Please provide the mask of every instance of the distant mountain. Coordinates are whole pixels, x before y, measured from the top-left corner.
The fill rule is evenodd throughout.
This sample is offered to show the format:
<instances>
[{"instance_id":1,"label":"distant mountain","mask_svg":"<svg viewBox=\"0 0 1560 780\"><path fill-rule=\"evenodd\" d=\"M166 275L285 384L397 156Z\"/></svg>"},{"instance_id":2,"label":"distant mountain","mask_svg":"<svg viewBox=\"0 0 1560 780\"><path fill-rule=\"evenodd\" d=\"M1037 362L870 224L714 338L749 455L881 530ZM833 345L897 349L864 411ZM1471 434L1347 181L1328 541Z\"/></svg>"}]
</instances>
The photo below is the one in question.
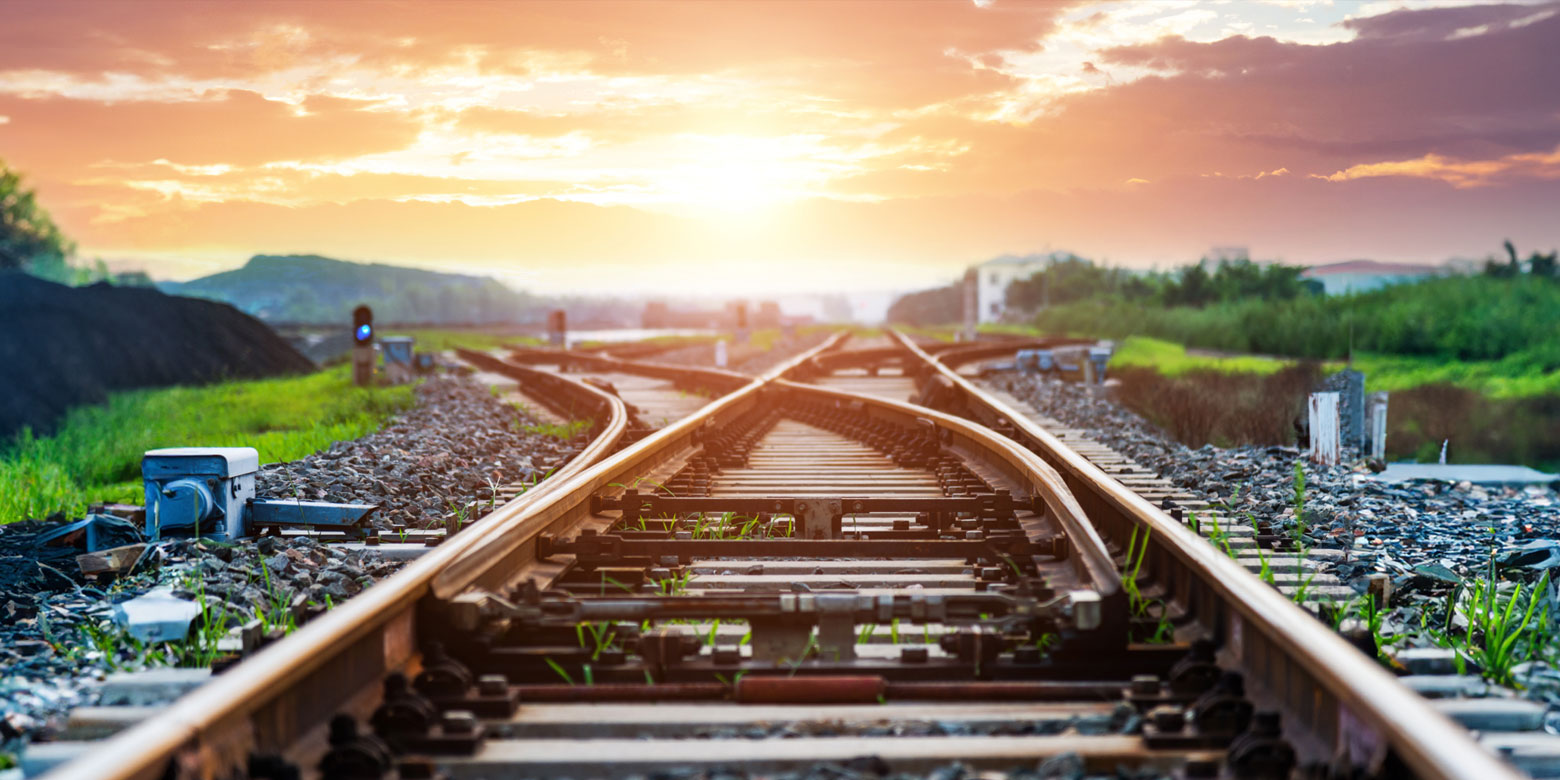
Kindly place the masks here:
<instances>
[{"instance_id":1,"label":"distant mountain","mask_svg":"<svg viewBox=\"0 0 1560 780\"><path fill-rule=\"evenodd\" d=\"M533 296L515 291L491 278L444 273L382 264L354 263L313 255L256 255L240 268L181 283L158 284L165 292L222 301L269 322L306 323L337 323L349 318L353 308L362 303L373 307L376 322L448 324L517 322L535 319L543 303Z\"/></svg>"}]
</instances>

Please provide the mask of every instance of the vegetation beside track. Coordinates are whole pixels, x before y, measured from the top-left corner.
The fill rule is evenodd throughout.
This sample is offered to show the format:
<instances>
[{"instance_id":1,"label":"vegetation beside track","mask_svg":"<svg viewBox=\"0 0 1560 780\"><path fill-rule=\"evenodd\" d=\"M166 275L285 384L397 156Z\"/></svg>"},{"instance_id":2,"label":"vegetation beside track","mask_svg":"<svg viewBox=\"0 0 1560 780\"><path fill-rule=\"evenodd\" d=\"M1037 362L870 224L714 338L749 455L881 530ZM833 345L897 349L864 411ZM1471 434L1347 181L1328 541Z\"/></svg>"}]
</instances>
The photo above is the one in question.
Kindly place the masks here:
<instances>
[{"instance_id":1,"label":"vegetation beside track","mask_svg":"<svg viewBox=\"0 0 1560 780\"><path fill-rule=\"evenodd\" d=\"M393 336L412 336L415 340L415 350L437 352L459 348L478 350L487 350L509 345L541 345L543 341L533 336L505 333L501 330L436 328L410 329L385 328L382 335Z\"/></svg>"},{"instance_id":2,"label":"vegetation beside track","mask_svg":"<svg viewBox=\"0 0 1560 780\"><path fill-rule=\"evenodd\" d=\"M62 512L79 517L90 504L99 501L137 503L143 501L140 462L144 450L177 446L253 446L258 450L262 464L296 459L329 446L333 441L357 438L381 427L390 417L414 405L412 386L359 389L352 385L348 366L343 365L305 376L114 393L105 405L72 409L53 437L37 438L26 432L0 449L0 524Z\"/></svg>"},{"instance_id":3,"label":"vegetation beside track","mask_svg":"<svg viewBox=\"0 0 1560 780\"><path fill-rule=\"evenodd\" d=\"M1367 391L1391 391L1387 458L1434 462L1444 442L1450 441L1448 460L1454 463L1514 462L1549 470L1560 469L1560 342L1547 335L1530 347L1495 360L1468 360L1437 355L1353 354L1352 367L1365 373ZM1338 359L1325 361L1192 350L1174 341L1132 334L1119 342L1110 362L1112 374L1125 382L1120 400L1188 445L1278 444L1292 441L1291 424L1313 375L1339 370L1350 364ZM1031 324L1023 332L1038 335L1049 331ZM1102 335L1074 330L1071 335Z\"/></svg>"}]
</instances>

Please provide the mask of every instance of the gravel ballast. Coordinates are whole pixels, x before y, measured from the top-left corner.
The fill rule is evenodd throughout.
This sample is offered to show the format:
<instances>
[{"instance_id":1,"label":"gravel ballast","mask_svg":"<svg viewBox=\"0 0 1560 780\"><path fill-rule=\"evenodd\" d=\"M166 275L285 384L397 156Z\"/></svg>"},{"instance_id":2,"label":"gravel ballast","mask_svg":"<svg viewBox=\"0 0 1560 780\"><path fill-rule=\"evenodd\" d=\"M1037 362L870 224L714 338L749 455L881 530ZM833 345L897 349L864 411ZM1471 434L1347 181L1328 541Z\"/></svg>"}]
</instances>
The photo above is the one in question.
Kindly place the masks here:
<instances>
[{"instance_id":1,"label":"gravel ballast","mask_svg":"<svg viewBox=\"0 0 1560 780\"><path fill-rule=\"evenodd\" d=\"M1471 583L1495 575L1503 597L1518 588L1531 586L1560 562L1560 500L1553 485L1506 487L1430 481L1390 483L1372 479L1373 470L1361 459L1328 468L1306 461L1297 447L1187 447L1175 442L1139 416L1080 384L1008 375L992 381L1046 415L1073 426L1231 516L1270 522L1281 534L1296 532L1294 467L1300 461L1305 474L1304 537L1305 547L1342 550L1342 556L1312 557L1311 562L1363 593L1372 574L1388 574L1394 587L1382 633L1392 652L1434 644L1419 622L1423 614L1433 627L1447 617L1447 597L1455 592L1465 600ZM1522 667L1517 679L1530 695L1560 706L1560 674L1551 668L1555 658L1538 658ZM1550 583L1543 626L1533 626L1551 634L1557 630L1554 585ZM1454 634L1466 631L1467 621L1455 613L1450 618Z\"/></svg>"},{"instance_id":2,"label":"gravel ballast","mask_svg":"<svg viewBox=\"0 0 1560 780\"><path fill-rule=\"evenodd\" d=\"M305 537L267 538L228 543L176 539L154 547L131 574L107 585L83 580L72 556L79 550L37 547L37 538L57 523L26 522L0 526L0 736L1 750L15 750L22 740L58 733L72 707L95 704L103 679L113 671L141 668L147 654L119 636L110 622L115 605L162 586L178 597L196 602L203 594L209 609L225 609L244 620L300 598L313 610L343 602L397 570L403 563L368 550L333 547ZM293 462L266 465L256 478L258 496L379 504L372 516L375 526L440 527L450 507L490 499L494 486L542 479L577 450L577 445L524 429L536 422L470 378L453 376L428 379L417 390L418 406L374 433Z\"/></svg>"},{"instance_id":3,"label":"gravel ballast","mask_svg":"<svg viewBox=\"0 0 1560 780\"><path fill-rule=\"evenodd\" d=\"M418 390L418 406L377 432L353 441L336 442L327 450L287 463L263 466L257 481L257 497L379 504L380 508L370 517L375 526L383 529L398 525L414 528L439 527L451 509L473 500L488 500L495 486L538 481L563 463L580 448L560 439L525 431L525 426L538 422L514 407L497 400L487 388L465 377L444 377L427 380Z\"/></svg>"}]
</instances>

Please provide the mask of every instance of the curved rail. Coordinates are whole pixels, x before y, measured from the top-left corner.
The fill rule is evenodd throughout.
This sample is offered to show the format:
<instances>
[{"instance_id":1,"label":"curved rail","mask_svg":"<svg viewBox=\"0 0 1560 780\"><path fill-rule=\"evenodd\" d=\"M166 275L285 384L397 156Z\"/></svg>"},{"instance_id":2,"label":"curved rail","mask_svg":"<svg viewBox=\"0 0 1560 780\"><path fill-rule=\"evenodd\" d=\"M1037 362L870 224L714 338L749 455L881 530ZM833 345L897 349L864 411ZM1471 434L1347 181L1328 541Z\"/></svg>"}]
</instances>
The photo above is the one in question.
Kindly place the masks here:
<instances>
[{"instance_id":1,"label":"curved rail","mask_svg":"<svg viewBox=\"0 0 1560 780\"><path fill-rule=\"evenodd\" d=\"M604 372L626 373L666 380L688 388L701 382L710 389L720 392L730 392L751 382L752 376L729 370L627 359L586 352L525 348L510 349L511 360L518 363L557 365L562 368Z\"/></svg>"},{"instance_id":2,"label":"curved rail","mask_svg":"<svg viewBox=\"0 0 1560 780\"><path fill-rule=\"evenodd\" d=\"M867 395L780 379L775 385L792 392L849 403L855 403L878 414L912 424L921 420L930 421L954 448L977 449L987 456L987 462L999 468L1017 483L1030 486L1034 493L1043 497L1050 514L1064 527L1080 554L1077 558L1088 580L1096 584L1102 596L1110 597L1120 592L1122 581L1104 542L1058 472L1038 456L988 428L958 417L927 408Z\"/></svg>"},{"instance_id":3,"label":"curved rail","mask_svg":"<svg viewBox=\"0 0 1560 780\"><path fill-rule=\"evenodd\" d=\"M1146 570L1151 571L1246 671L1258 692L1281 702L1288 716L1305 718L1304 729L1325 741L1324 750L1365 764L1381 758L1372 754L1385 749L1414 777L1477 780L1523 777L1477 744L1466 731L1432 708L1388 673L1310 615L1154 505L1114 479L1019 412L986 393L897 331L902 346L958 391L962 404L982 423L1004 421L1017 428L1017 440L1053 466L1102 532L1122 541L1136 528L1151 529Z\"/></svg>"},{"instance_id":4,"label":"curved rail","mask_svg":"<svg viewBox=\"0 0 1560 780\"><path fill-rule=\"evenodd\" d=\"M375 692L384 674L414 662L418 649L415 635L416 607L428 595L444 592L508 560L515 548L505 535L526 531L527 508L560 492L574 493L601 469L601 459L617 445L627 427L627 410L622 400L590 387L611 405L613 415L590 445L562 471L422 556L402 570L182 698L160 714L105 740L98 748L48 774L51 780L159 780L178 764L201 767L199 777L224 776L230 769L243 767L250 754L279 751L318 731L330 714L350 706L365 690ZM740 399L727 398L613 456L612 462L642 461L668 445L668 440L684 437ZM847 336L840 334L750 382L738 393L752 400L765 381L820 352L836 347Z\"/></svg>"}]
</instances>

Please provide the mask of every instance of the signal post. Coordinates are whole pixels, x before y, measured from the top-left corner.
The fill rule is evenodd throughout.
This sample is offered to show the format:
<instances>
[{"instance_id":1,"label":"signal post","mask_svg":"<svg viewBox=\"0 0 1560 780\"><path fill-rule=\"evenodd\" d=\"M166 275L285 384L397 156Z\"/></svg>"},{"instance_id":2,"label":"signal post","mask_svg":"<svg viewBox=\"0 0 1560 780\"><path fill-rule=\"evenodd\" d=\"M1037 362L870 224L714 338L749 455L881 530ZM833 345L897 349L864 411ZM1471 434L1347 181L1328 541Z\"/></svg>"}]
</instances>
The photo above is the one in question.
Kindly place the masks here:
<instances>
[{"instance_id":1,"label":"signal post","mask_svg":"<svg viewBox=\"0 0 1560 780\"><path fill-rule=\"evenodd\" d=\"M353 379L356 386L365 387L373 384L375 368L374 337L371 309L365 305L360 305L353 311Z\"/></svg>"}]
</instances>

